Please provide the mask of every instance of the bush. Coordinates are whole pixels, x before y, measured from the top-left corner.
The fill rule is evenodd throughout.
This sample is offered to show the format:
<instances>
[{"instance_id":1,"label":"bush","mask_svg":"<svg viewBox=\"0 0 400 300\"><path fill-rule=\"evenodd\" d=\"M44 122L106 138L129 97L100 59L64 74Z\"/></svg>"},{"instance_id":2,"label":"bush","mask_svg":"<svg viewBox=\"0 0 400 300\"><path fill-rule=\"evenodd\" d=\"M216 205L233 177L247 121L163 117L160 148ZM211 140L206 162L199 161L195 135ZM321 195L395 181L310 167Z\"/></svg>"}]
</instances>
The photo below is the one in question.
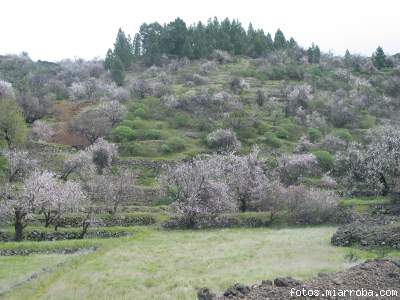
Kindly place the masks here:
<instances>
[{"instance_id":1,"label":"bush","mask_svg":"<svg viewBox=\"0 0 400 300\"><path fill-rule=\"evenodd\" d=\"M279 127L276 133L276 136L281 139L289 139L290 134L289 133L286 129L280 127L280 129Z\"/></svg>"},{"instance_id":2,"label":"bush","mask_svg":"<svg viewBox=\"0 0 400 300\"><path fill-rule=\"evenodd\" d=\"M171 123L172 127L176 128L189 127L190 127L191 123L191 120L189 115L182 112L177 112L173 118Z\"/></svg>"},{"instance_id":3,"label":"bush","mask_svg":"<svg viewBox=\"0 0 400 300\"><path fill-rule=\"evenodd\" d=\"M131 143L126 143L122 144L119 148L121 155L128 156L145 156L143 157L150 156L151 156L155 153L145 145L141 143L137 142L129 142Z\"/></svg>"},{"instance_id":4,"label":"bush","mask_svg":"<svg viewBox=\"0 0 400 300\"><path fill-rule=\"evenodd\" d=\"M179 137L175 137L167 140L167 143L162 146L167 146L166 148L164 147L163 152L168 153L172 152L176 152L183 151L185 148L185 140ZM170 151L165 151L168 150Z\"/></svg>"},{"instance_id":5,"label":"bush","mask_svg":"<svg viewBox=\"0 0 400 300\"><path fill-rule=\"evenodd\" d=\"M147 114L144 108L138 108L134 111L134 115L137 117L139 117L143 119L146 119L147 115Z\"/></svg>"},{"instance_id":6,"label":"bush","mask_svg":"<svg viewBox=\"0 0 400 300\"><path fill-rule=\"evenodd\" d=\"M274 148L280 148L282 146L282 142L277 138L275 134L271 132L267 132L265 135L264 140L265 143L270 146Z\"/></svg>"},{"instance_id":7,"label":"bush","mask_svg":"<svg viewBox=\"0 0 400 300\"><path fill-rule=\"evenodd\" d=\"M374 127L376 123L376 117L372 116L371 115L367 113L363 113L359 121L359 127L363 129L368 129Z\"/></svg>"},{"instance_id":8,"label":"bush","mask_svg":"<svg viewBox=\"0 0 400 300\"><path fill-rule=\"evenodd\" d=\"M161 151L166 154L169 154L173 152L173 151L168 144L163 144L161 147Z\"/></svg>"},{"instance_id":9,"label":"bush","mask_svg":"<svg viewBox=\"0 0 400 300\"><path fill-rule=\"evenodd\" d=\"M352 135L351 134L348 129L342 128L341 129L337 129L335 133L336 136L345 141L348 143L352 141L353 139Z\"/></svg>"},{"instance_id":10,"label":"bush","mask_svg":"<svg viewBox=\"0 0 400 300\"><path fill-rule=\"evenodd\" d=\"M207 144L210 148L215 150L219 152L228 152L237 151L240 147L240 143L237 139L235 133L229 129L218 129L210 133L207 137Z\"/></svg>"},{"instance_id":11,"label":"bush","mask_svg":"<svg viewBox=\"0 0 400 300\"><path fill-rule=\"evenodd\" d=\"M307 189L302 185L297 186L290 186L287 188L282 190L280 195L281 199L286 201L289 219L288 221L295 224L321 224L336 221L336 213L338 202L338 198L334 192L315 189Z\"/></svg>"},{"instance_id":12,"label":"bush","mask_svg":"<svg viewBox=\"0 0 400 300\"><path fill-rule=\"evenodd\" d=\"M307 131L308 136L310 141L314 143L315 142L319 140L322 136L322 134L320 130L316 128L309 128Z\"/></svg>"},{"instance_id":13,"label":"bush","mask_svg":"<svg viewBox=\"0 0 400 300\"><path fill-rule=\"evenodd\" d=\"M134 137L134 131L130 128L126 126L120 125L112 130L112 134L114 141L119 142L123 142L132 140Z\"/></svg>"},{"instance_id":14,"label":"bush","mask_svg":"<svg viewBox=\"0 0 400 300\"><path fill-rule=\"evenodd\" d=\"M131 125L130 127L134 129L143 129L147 128L147 126L146 122L140 119L135 119L130 123Z\"/></svg>"},{"instance_id":15,"label":"bush","mask_svg":"<svg viewBox=\"0 0 400 300\"><path fill-rule=\"evenodd\" d=\"M133 123L135 121L129 120L124 120L120 122L119 125L128 127L133 128L134 128Z\"/></svg>"},{"instance_id":16,"label":"bush","mask_svg":"<svg viewBox=\"0 0 400 300\"><path fill-rule=\"evenodd\" d=\"M158 140L162 138L162 134L160 130L154 129L150 129L146 130L143 130L141 133L141 137L147 140Z\"/></svg>"},{"instance_id":17,"label":"bush","mask_svg":"<svg viewBox=\"0 0 400 300\"><path fill-rule=\"evenodd\" d=\"M315 155L322 170L327 171L329 171L333 169L334 163L334 159L332 155L327 151L320 150L322 151L315 151L314 154Z\"/></svg>"}]
</instances>

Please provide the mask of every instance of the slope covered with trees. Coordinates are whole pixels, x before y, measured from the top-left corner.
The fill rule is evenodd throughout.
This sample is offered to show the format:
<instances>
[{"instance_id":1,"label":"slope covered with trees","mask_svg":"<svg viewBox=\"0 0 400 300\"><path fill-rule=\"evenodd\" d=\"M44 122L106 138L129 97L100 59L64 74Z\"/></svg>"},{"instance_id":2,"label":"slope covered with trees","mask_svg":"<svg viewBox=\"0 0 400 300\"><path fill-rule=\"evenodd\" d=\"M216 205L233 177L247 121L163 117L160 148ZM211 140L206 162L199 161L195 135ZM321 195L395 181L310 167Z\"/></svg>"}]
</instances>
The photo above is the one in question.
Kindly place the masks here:
<instances>
[{"instance_id":1,"label":"slope covered with trees","mask_svg":"<svg viewBox=\"0 0 400 300\"><path fill-rule=\"evenodd\" d=\"M192 229L310 224L316 225L348 223L379 205L393 214L377 225L380 233L389 223L392 229L399 224L398 214L400 162L400 56L386 54L380 46L368 57L347 52L343 57L323 52L316 43L304 48L278 29L273 36L251 25L245 30L238 20L211 20L206 24L187 25L179 18L167 24L146 23L131 37L119 29L113 46L107 52L104 60L65 60L58 62L33 61L27 54L0 56L0 240L48 240L117 237L135 234L137 225ZM54 251L73 251L84 246L107 247L107 242L97 240L66 243L57 242L47 247L27 244L28 250L15 244L0 243L0 255ZM150 227L140 230L140 237L153 234ZM63 245L72 245L71 249L64 250Z\"/></svg>"}]
</instances>

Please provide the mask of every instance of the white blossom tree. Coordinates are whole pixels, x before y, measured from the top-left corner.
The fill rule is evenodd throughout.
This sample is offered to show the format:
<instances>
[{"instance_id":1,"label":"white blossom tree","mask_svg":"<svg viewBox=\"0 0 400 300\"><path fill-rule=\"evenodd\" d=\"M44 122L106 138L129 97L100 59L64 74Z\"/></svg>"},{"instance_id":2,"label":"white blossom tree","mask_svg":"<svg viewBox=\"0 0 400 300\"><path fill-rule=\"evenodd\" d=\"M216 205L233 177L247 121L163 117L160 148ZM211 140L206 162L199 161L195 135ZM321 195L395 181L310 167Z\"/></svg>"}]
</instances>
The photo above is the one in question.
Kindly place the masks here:
<instances>
[{"instance_id":1,"label":"white blossom tree","mask_svg":"<svg viewBox=\"0 0 400 300\"><path fill-rule=\"evenodd\" d=\"M260 203L265 196L267 190L268 180L263 171L260 160L258 158L259 150L256 146L247 156L238 156L232 154L226 157L220 156L213 157L215 159L221 159L225 161L223 164L223 170L225 179L233 194L238 203L239 210L244 212L250 209L254 209L256 205Z\"/></svg>"},{"instance_id":2,"label":"white blossom tree","mask_svg":"<svg viewBox=\"0 0 400 300\"><path fill-rule=\"evenodd\" d=\"M63 169L60 175L60 179L67 180L71 174L78 174L81 180L91 177L95 172L102 173L104 169L111 167L112 160L116 157L117 153L116 147L114 144L110 143L100 137L95 143L87 148L76 153L70 154L65 158Z\"/></svg>"},{"instance_id":3,"label":"white blossom tree","mask_svg":"<svg viewBox=\"0 0 400 300\"><path fill-rule=\"evenodd\" d=\"M135 174L125 168L116 174L107 173L109 174L97 175L93 176L87 183L87 187L89 194L93 201L98 201L105 202L110 211L110 213L114 215L118 210L119 206L127 202L131 197L136 195L140 193L138 189L135 186Z\"/></svg>"},{"instance_id":4,"label":"white blossom tree","mask_svg":"<svg viewBox=\"0 0 400 300\"><path fill-rule=\"evenodd\" d=\"M295 184L301 177L306 176L313 176L320 175L321 171L319 167L317 157L313 154L293 154L291 155L286 155L282 156L280 160L280 164L277 170L278 174L277 174L282 182L287 185Z\"/></svg>"},{"instance_id":5,"label":"white blossom tree","mask_svg":"<svg viewBox=\"0 0 400 300\"><path fill-rule=\"evenodd\" d=\"M371 130L368 135L369 144L365 147L358 144L352 143L346 151L338 154L339 164L345 172L345 181L350 190L365 193L381 194L385 195L392 192L398 192L399 188L397 180L400 176L400 129L396 127L388 126L383 127Z\"/></svg>"},{"instance_id":6,"label":"white blossom tree","mask_svg":"<svg viewBox=\"0 0 400 300\"><path fill-rule=\"evenodd\" d=\"M174 167L169 168L166 175L162 177L163 184L168 194L173 200L172 208L177 215L185 220L186 226L193 227L198 219L202 217L213 217L221 213L236 210L236 204L232 197L228 186L223 177L223 168L221 164L224 160L216 159L210 159L206 157L197 157L193 161L181 163Z\"/></svg>"},{"instance_id":7,"label":"white blossom tree","mask_svg":"<svg viewBox=\"0 0 400 300\"><path fill-rule=\"evenodd\" d=\"M7 159L6 180L10 183L23 179L27 175L33 170L37 167L37 161L31 158L29 153L25 151L20 151L15 149L13 150L6 150L2 151L2 155Z\"/></svg>"},{"instance_id":8,"label":"white blossom tree","mask_svg":"<svg viewBox=\"0 0 400 300\"><path fill-rule=\"evenodd\" d=\"M217 129L209 134L207 137L207 145L214 150L218 152L225 153L234 152L238 151L240 147L240 143L237 138L235 133L232 130L228 129Z\"/></svg>"},{"instance_id":9,"label":"white blossom tree","mask_svg":"<svg viewBox=\"0 0 400 300\"><path fill-rule=\"evenodd\" d=\"M101 115L102 115L106 116L111 123L112 126L114 126L123 119L123 118L127 111L126 107L118 102L118 101L113 100L115 101L110 101L104 102L97 107L97 109Z\"/></svg>"},{"instance_id":10,"label":"white blossom tree","mask_svg":"<svg viewBox=\"0 0 400 300\"><path fill-rule=\"evenodd\" d=\"M99 173L101 174L105 168L109 168L111 165L113 158L116 157L117 153L116 146L113 144L108 142L102 138L99 138L94 144L87 148L87 152L91 153L92 161L95 165L96 166Z\"/></svg>"}]
</instances>

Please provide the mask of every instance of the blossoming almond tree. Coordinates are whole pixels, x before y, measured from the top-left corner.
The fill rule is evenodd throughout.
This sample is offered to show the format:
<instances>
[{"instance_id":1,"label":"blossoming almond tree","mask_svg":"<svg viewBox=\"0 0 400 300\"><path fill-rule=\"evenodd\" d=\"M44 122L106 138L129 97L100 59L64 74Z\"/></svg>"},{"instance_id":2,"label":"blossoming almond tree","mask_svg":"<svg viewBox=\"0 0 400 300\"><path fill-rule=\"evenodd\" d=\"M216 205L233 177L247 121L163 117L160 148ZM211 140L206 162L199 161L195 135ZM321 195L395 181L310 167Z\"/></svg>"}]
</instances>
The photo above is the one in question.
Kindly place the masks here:
<instances>
[{"instance_id":1,"label":"blossoming almond tree","mask_svg":"<svg viewBox=\"0 0 400 300\"><path fill-rule=\"evenodd\" d=\"M210 159L206 157L198 157L189 162L183 162L174 167L170 167L167 172L167 175L162 177L165 188L168 194L173 200L172 208L178 216L183 218L188 227L193 227L198 219L202 217L208 216L212 217L224 212L234 211L236 207L228 186L224 180L222 164L224 160L218 159Z\"/></svg>"}]
</instances>

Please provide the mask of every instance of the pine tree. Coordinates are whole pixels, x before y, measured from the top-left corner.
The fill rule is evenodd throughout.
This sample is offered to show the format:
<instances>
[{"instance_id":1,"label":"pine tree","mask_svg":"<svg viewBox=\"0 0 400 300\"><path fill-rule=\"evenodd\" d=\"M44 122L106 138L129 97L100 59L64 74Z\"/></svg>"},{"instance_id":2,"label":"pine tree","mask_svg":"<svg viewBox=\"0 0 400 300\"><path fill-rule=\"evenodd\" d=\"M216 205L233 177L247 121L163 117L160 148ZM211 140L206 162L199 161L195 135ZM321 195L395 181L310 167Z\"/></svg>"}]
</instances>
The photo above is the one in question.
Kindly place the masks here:
<instances>
[{"instance_id":1,"label":"pine tree","mask_svg":"<svg viewBox=\"0 0 400 300\"><path fill-rule=\"evenodd\" d=\"M140 30L140 34L142 38L142 50L144 58L146 65L156 65L160 63L161 56L162 50L161 40L163 28L159 23L155 22L156 23L147 24L145 23L141 25Z\"/></svg>"},{"instance_id":2,"label":"pine tree","mask_svg":"<svg viewBox=\"0 0 400 300\"><path fill-rule=\"evenodd\" d=\"M308 48L307 53L308 61L311 65L313 63L313 59L314 53L313 48L314 50L314 42L311 47Z\"/></svg>"},{"instance_id":3,"label":"pine tree","mask_svg":"<svg viewBox=\"0 0 400 300\"><path fill-rule=\"evenodd\" d=\"M161 42L160 48L165 51L161 51L168 54L175 55L179 57L183 57L183 50L186 39L187 32L187 28L185 23L182 19L178 18L166 25L162 33Z\"/></svg>"},{"instance_id":4,"label":"pine tree","mask_svg":"<svg viewBox=\"0 0 400 300\"><path fill-rule=\"evenodd\" d=\"M210 45L210 41L207 40L207 35L205 26L200 22L199 22L196 27L192 28L192 35L191 33L192 40L193 56L198 59L201 58L208 57L211 52Z\"/></svg>"},{"instance_id":5,"label":"pine tree","mask_svg":"<svg viewBox=\"0 0 400 300\"><path fill-rule=\"evenodd\" d=\"M287 42L283 33L279 28L275 34L274 39L274 48L277 49L277 50L286 48L287 44Z\"/></svg>"},{"instance_id":6,"label":"pine tree","mask_svg":"<svg viewBox=\"0 0 400 300\"><path fill-rule=\"evenodd\" d=\"M126 37L124 32L123 32L121 28L120 28L118 32L116 40L114 46L114 55L118 57L121 61L125 69L126 68L127 68L132 64L133 60L133 56L132 45L129 37Z\"/></svg>"},{"instance_id":7,"label":"pine tree","mask_svg":"<svg viewBox=\"0 0 400 300\"><path fill-rule=\"evenodd\" d=\"M114 54L112 50L110 49L108 49L105 59L104 63L104 67L106 70L110 70L113 62L114 56Z\"/></svg>"},{"instance_id":8,"label":"pine tree","mask_svg":"<svg viewBox=\"0 0 400 300\"><path fill-rule=\"evenodd\" d=\"M112 61L110 72L111 70L111 76L112 78L118 86L122 86L125 78L124 68L123 64L118 56L117 57L116 55Z\"/></svg>"},{"instance_id":9,"label":"pine tree","mask_svg":"<svg viewBox=\"0 0 400 300\"><path fill-rule=\"evenodd\" d=\"M319 64L320 63L320 59L321 55L320 49L318 45L316 45L314 49L314 62L315 64Z\"/></svg>"},{"instance_id":10,"label":"pine tree","mask_svg":"<svg viewBox=\"0 0 400 300\"><path fill-rule=\"evenodd\" d=\"M351 59L351 55L348 49L347 48L345 54L344 58L344 62L346 67L351 67L352 65Z\"/></svg>"},{"instance_id":11,"label":"pine tree","mask_svg":"<svg viewBox=\"0 0 400 300\"><path fill-rule=\"evenodd\" d=\"M140 56L141 54L141 37L139 33L136 33L134 37L133 44L133 56L136 58Z\"/></svg>"},{"instance_id":12,"label":"pine tree","mask_svg":"<svg viewBox=\"0 0 400 300\"><path fill-rule=\"evenodd\" d=\"M295 41L293 37L291 37L288 43L288 47L293 49L298 47L298 45L296 41Z\"/></svg>"},{"instance_id":13,"label":"pine tree","mask_svg":"<svg viewBox=\"0 0 400 300\"><path fill-rule=\"evenodd\" d=\"M312 46L308 48L307 53L308 58L308 62L311 64L319 64L321 55L319 46L312 43Z\"/></svg>"},{"instance_id":14,"label":"pine tree","mask_svg":"<svg viewBox=\"0 0 400 300\"><path fill-rule=\"evenodd\" d=\"M267 33L266 40L266 47L268 51L269 49L269 51L273 50L274 46L274 45L271 34L269 33Z\"/></svg>"},{"instance_id":15,"label":"pine tree","mask_svg":"<svg viewBox=\"0 0 400 300\"><path fill-rule=\"evenodd\" d=\"M372 56L373 63L376 68L380 70L386 67L386 56L382 48L383 47L378 46L378 47Z\"/></svg>"}]
</instances>

